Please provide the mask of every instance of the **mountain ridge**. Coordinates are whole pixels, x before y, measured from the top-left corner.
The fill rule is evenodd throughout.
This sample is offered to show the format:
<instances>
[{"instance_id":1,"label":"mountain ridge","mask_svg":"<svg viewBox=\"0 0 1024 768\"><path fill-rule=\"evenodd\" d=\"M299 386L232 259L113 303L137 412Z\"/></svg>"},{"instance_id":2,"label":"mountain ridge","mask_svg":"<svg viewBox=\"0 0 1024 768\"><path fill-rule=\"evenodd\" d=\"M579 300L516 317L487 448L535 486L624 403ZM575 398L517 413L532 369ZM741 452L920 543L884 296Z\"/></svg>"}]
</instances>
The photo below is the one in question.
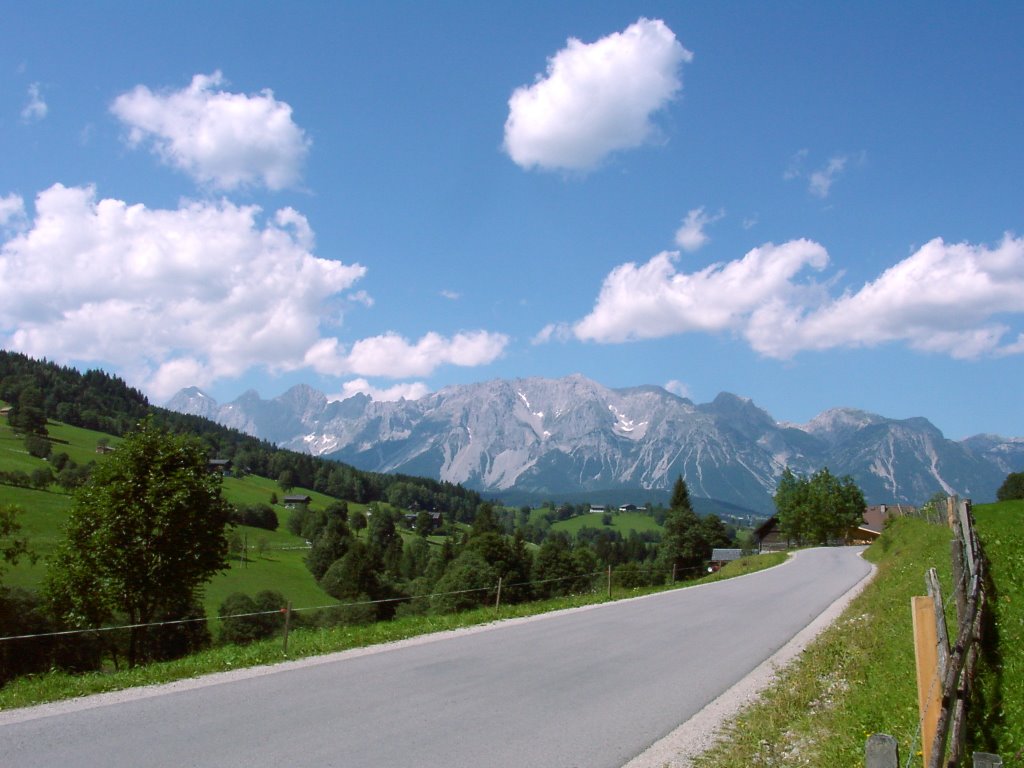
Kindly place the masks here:
<instances>
[{"instance_id":1,"label":"mountain ridge","mask_svg":"<svg viewBox=\"0 0 1024 768\"><path fill-rule=\"evenodd\" d=\"M309 385L298 385L268 401L251 391L223 406L197 388L182 389L165 407L206 417L287 448L339 460L368 471L416 474L464 485L489 494L546 494L552 496L628 489L664 491L682 474L694 495L769 513L776 480L786 466L806 475L827 465L834 474L853 476L871 503L921 503L937 492L956 493L982 501L990 500L1007 473L1024 467L1024 439L980 435L960 441L948 440L927 418L892 419L855 408L829 408L804 425L779 422L749 398L722 391L711 403L697 404L653 384L616 389L576 374L559 379L530 378L502 379L446 387L417 400L377 401L364 394L333 402Z\"/></svg>"}]
</instances>

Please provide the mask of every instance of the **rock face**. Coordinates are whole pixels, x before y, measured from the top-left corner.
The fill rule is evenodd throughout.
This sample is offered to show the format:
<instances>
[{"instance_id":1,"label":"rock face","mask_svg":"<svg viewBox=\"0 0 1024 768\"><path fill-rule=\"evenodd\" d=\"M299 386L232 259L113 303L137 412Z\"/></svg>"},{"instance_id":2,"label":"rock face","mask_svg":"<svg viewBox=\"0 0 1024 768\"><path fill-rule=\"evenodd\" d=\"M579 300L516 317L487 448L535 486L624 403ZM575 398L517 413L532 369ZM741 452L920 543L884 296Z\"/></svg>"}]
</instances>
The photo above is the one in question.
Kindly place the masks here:
<instances>
[{"instance_id":1,"label":"rock face","mask_svg":"<svg viewBox=\"0 0 1024 768\"><path fill-rule=\"evenodd\" d=\"M428 476L485 491L524 491L552 495L614 489L669 489L678 475L685 477L691 493L759 511L771 511L776 480L786 466L803 475L826 466L836 475L853 475L870 502L920 504L937 492L958 493L980 502L991 500L1008 472L1024 468L1024 440L985 435L955 443L924 418L896 420L848 408L829 409L805 425L782 425L748 399L722 392L713 402L699 405L654 386L614 390L578 375L555 380L535 378L495 381L446 388L417 401L377 402L362 394L334 403L312 388L300 385L269 401L250 390L230 404L220 405L194 387L181 391L166 406L172 410L199 415L291 449L335 459L366 470Z\"/></svg>"}]
</instances>

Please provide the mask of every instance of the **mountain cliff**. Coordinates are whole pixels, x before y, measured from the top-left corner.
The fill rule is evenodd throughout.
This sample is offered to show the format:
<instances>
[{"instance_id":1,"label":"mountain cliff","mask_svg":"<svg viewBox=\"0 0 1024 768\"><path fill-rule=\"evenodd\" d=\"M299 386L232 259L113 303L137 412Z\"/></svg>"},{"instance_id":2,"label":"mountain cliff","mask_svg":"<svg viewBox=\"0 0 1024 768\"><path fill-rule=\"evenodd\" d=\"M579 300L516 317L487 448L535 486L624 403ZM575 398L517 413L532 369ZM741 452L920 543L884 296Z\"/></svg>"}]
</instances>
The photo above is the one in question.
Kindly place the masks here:
<instances>
[{"instance_id":1,"label":"mountain cliff","mask_svg":"<svg viewBox=\"0 0 1024 768\"><path fill-rule=\"evenodd\" d=\"M678 474L686 479L691 493L763 512L771 511L776 480L786 465L803 474L827 466L836 475L853 475L870 502L920 504L936 492L956 493L982 501L991 500L1007 473L1024 468L1024 440L985 435L958 442L946 439L926 418L896 420L848 408L829 409L805 425L781 424L748 399L723 392L710 403L699 405L654 386L614 389L577 375L559 379L526 378L448 387L416 401L378 402L363 394L333 403L316 390L302 384L269 401L251 391L223 406L193 387L180 392L166 405L169 409L203 416L286 447L345 462L362 469L427 476L488 492L526 492L552 495L619 489L668 490Z\"/></svg>"}]
</instances>

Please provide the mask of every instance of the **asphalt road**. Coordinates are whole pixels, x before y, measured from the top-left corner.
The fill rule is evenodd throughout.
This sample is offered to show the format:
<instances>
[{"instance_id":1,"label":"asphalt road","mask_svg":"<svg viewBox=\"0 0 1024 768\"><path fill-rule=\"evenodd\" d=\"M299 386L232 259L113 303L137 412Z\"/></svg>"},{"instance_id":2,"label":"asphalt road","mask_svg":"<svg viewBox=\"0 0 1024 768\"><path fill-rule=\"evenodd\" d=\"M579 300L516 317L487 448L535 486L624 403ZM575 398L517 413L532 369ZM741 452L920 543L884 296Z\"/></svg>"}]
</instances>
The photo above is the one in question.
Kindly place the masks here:
<instances>
[{"instance_id":1,"label":"asphalt road","mask_svg":"<svg viewBox=\"0 0 1024 768\"><path fill-rule=\"evenodd\" d=\"M618 768L678 726L761 663L870 571L856 548L805 550L780 567L738 579L514 623L371 653L347 654L333 660L291 665L280 671L121 701L85 699L66 705L0 713L0 764L5 768L44 767L257 766L383 768L570 768Z\"/></svg>"}]
</instances>

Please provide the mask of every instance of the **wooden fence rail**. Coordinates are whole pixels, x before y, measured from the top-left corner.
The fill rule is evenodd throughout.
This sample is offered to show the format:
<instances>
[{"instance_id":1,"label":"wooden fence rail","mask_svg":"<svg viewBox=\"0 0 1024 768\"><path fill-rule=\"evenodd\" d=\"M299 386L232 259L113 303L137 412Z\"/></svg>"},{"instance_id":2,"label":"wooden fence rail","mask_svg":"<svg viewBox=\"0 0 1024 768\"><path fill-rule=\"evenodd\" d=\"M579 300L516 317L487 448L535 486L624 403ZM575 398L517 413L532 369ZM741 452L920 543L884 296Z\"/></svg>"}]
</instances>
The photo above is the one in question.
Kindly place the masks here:
<instances>
[{"instance_id":1,"label":"wooden fence rail","mask_svg":"<svg viewBox=\"0 0 1024 768\"><path fill-rule=\"evenodd\" d=\"M952 598L956 605L957 631L954 643L950 645L946 629L944 600L934 569L930 569L925 578L928 597L912 598L920 721L920 740L925 768L964 768L964 753L966 740L967 710L980 649L982 615L985 607L984 561L973 523L970 501L949 497L947 501L947 521L954 532L951 553L954 592ZM892 736L876 734L868 739L865 754L867 768L899 768L898 745ZM985 753L973 753L973 768L994 768L1003 764L998 756Z\"/></svg>"}]
</instances>

